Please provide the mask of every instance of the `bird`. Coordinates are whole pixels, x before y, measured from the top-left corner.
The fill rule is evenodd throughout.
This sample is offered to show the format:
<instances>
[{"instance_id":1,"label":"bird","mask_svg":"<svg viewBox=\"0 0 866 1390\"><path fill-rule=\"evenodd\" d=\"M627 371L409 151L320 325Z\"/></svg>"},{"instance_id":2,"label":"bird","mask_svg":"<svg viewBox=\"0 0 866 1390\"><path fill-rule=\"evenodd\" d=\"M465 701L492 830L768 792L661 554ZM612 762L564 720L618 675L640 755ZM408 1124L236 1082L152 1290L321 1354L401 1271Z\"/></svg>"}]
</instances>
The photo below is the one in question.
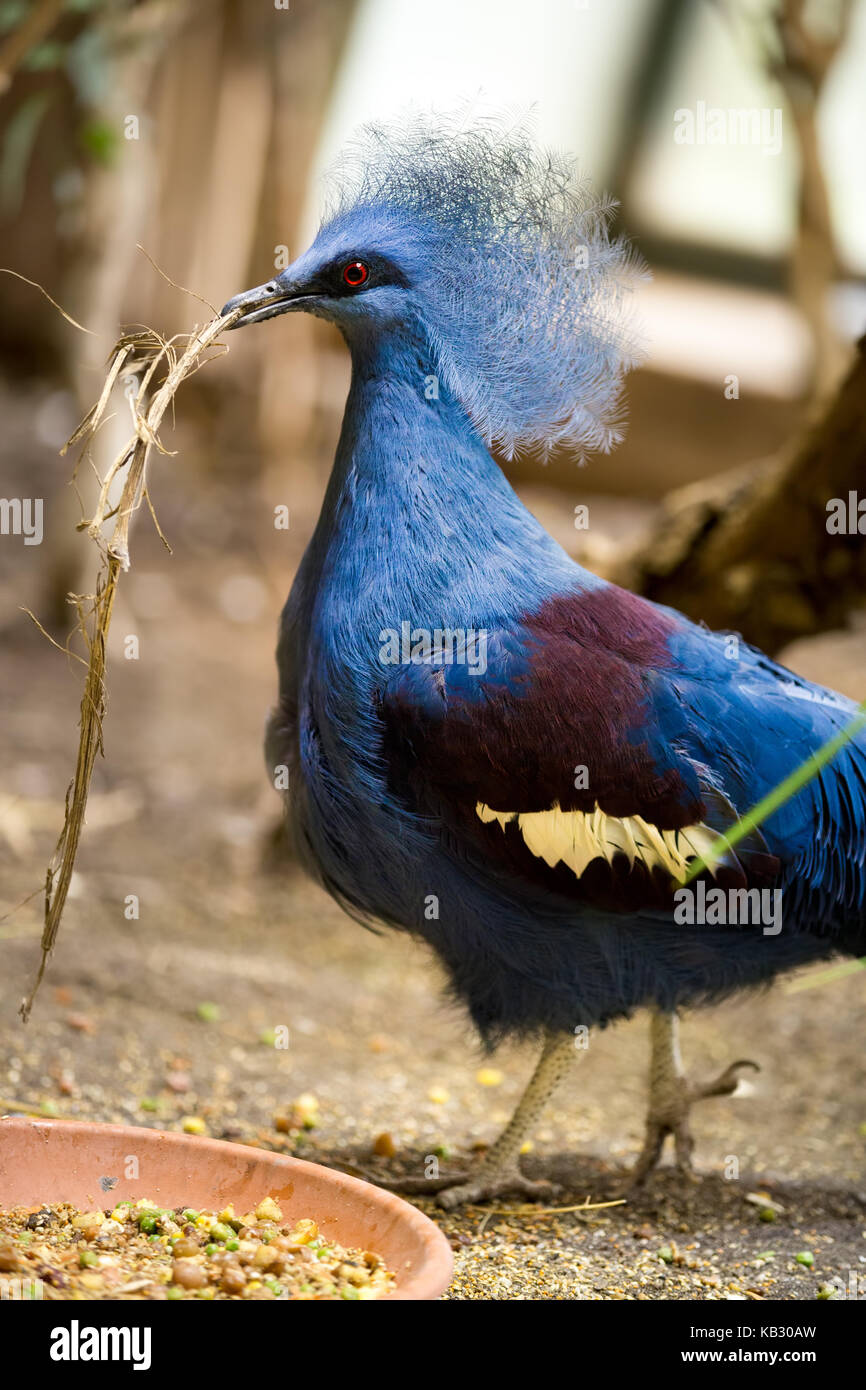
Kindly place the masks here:
<instances>
[{"instance_id":1,"label":"bird","mask_svg":"<svg viewBox=\"0 0 866 1390\"><path fill-rule=\"evenodd\" d=\"M484 1201L507 1191L542 1197L550 1188L522 1174L519 1153L543 1106L597 1030L646 1008L651 1018L650 1094L638 1180L653 1170L669 1134L684 1172L691 1164L690 1108L701 1097L733 1092L747 1059L702 1087L683 1071L677 1030L680 1013L769 983L785 971L840 954L863 954L866 935L866 736L852 701L801 678L732 634L717 633L593 574L569 557L518 498L499 463L521 452L605 452L623 435L625 376L641 358L633 311L641 258L611 227L616 204L593 193L569 156L540 148L525 121L414 112L363 126L331 175L322 223L310 247L270 280L229 300L233 331L290 312L308 312L337 326L351 356L351 384L324 503L281 616L277 652L279 691L264 741L268 770L286 770L288 822L301 863L353 918L375 930L399 929L431 948L486 1048L508 1037L536 1041L541 1057L509 1124L470 1172L432 1180L441 1206ZM745 814L835 737L836 755L757 824L740 824Z\"/></svg>"}]
</instances>

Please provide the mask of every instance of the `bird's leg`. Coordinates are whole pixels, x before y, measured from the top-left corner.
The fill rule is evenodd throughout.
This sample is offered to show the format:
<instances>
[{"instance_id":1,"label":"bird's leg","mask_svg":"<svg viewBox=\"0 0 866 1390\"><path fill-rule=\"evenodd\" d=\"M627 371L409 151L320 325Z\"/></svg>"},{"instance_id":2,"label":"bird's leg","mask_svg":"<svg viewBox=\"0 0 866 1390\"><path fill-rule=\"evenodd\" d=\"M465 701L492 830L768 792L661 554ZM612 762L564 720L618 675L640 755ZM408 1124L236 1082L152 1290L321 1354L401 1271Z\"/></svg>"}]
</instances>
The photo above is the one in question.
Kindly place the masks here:
<instances>
[{"instance_id":1,"label":"bird's leg","mask_svg":"<svg viewBox=\"0 0 866 1390\"><path fill-rule=\"evenodd\" d=\"M440 1206L451 1209L465 1203L483 1201L512 1191L533 1198L553 1195L553 1185L546 1181L531 1181L522 1174L519 1167L520 1150L529 1133L577 1054L573 1037L550 1034L547 1039L534 1072L507 1126L485 1155L477 1171L466 1181L441 1192L437 1200Z\"/></svg>"},{"instance_id":2,"label":"bird's leg","mask_svg":"<svg viewBox=\"0 0 866 1390\"><path fill-rule=\"evenodd\" d=\"M554 1188L550 1182L528 1180L519 1169L519 1155L524 1141L573 1060L583 1054L575 1050L574 1037L549 1034L534 1072L507 1126L484 1156L474 1173L435 1179L406 1179L389 1184L407 1193L438 1192L438 1204L448 1209L467 1203L480 1202L509 1192L536 1199L552 1195Z\"/></svg>"},{"instance_id":3,"label":"bird's leg","mask_svg":"<svg viewBox=\"0 0 866 1390\"><path fill-rule=\"evenodd\" d=\"M649 1104L643 1148L632 1172L632 1184L640 1184L657 1165L667 1136L673 1135L677 1166L683 1174L691 1175L693 1142L689 1124L690 1109L695 1102L710 1097L732 1094L736 1089L741 1068L760 1069L754 1061L738 1060L713 1080L703 1083L689 1082L683 1067L679 1044L679 1021L676 1014L653 1010L651 1016L651 1054L649 1076Z\"/></svg>"}]
</instances>

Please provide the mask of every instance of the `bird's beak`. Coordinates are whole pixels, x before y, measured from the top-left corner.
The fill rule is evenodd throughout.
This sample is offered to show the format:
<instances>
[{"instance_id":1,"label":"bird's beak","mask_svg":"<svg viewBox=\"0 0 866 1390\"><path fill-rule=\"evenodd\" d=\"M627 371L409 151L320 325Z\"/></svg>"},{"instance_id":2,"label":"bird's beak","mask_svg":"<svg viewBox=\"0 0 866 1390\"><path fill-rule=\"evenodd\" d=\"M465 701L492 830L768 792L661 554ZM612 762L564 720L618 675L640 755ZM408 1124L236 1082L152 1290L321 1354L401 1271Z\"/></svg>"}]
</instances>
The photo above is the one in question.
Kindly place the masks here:
<instances>
[{"instance_id":1,"label":"bird's beak","mask_svg":"<svg viewBox=\"0 0 866 1390\"><path fill-rule=\"evenodd\" d=\"M277 279L237 295L226 303L221 310L221 318L241 308L245 312L229 327L233 329L262 321L293 309L314 296L309 293L309 289L296 282L286 283Z\"/></svg>"}]
</instances>

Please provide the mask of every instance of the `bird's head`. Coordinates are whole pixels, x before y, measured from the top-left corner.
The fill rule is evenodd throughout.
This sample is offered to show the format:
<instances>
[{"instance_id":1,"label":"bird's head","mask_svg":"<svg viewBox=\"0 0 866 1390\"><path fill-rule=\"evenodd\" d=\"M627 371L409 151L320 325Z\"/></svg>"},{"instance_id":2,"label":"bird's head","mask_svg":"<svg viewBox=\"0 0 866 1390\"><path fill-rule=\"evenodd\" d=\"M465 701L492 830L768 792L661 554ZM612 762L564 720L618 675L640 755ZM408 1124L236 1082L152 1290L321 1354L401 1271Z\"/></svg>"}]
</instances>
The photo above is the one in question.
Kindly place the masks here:
<instances>
[{"instance_id":1,"label":"bird's head","mask_svg":"<svg viewBox=\"0 0 866 1390\"><path fill-rule=\"evenodd\" d=\"M365 127L333 173L331 204L312 247L271 280L228 301L222 312L244 309L236 328L299 309L336 322L353 349L400 335L426 344L429 368L463 405L486 440L509 455L523 446L549 450L559 444L606 449L619 439L621 379L637 357L625 314L627 295L642 267L628 247L608 234L613 203L593 197L575 178L572 161L538 151L524 128L489 122L466 126L460 118L414 116L395 125Z\"/></svg>"},{"instance_id":2,"label":"bird's head","mask_svg":"<svg viewBox=\"0 0 866 1390\"><path fill-rule=\"evenodd\" d=\"M399 328L412 320L416 306L413 291L422 280L411 228L393 215L370 209L355 209L352 213L330 220L319 232L312 246L296 261L265 284L233 297L220 312L224 315L240 307L246 311L233 327L238 328L291 311L304 311L335 322L351 342L354 334Z\"/></svg>"}]
</instances>

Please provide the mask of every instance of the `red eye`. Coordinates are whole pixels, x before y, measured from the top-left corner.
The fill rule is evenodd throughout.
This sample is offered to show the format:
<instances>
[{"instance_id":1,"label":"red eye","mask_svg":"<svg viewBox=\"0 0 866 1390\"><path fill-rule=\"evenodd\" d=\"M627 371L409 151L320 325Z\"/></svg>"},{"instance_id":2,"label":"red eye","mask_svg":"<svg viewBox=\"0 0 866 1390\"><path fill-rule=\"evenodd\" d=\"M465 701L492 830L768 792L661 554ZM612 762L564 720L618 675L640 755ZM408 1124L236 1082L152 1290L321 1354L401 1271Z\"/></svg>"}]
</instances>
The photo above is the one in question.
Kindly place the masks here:
<instances>
[{"instance_id":1,"label":"red eye","mask_svg":"<svg viewBox=\"0 0 866 1390\"><path fill-rule=\"evenodd\" d=\"M354 288L363 285L367 280L369 276L369 271L366 265L360 261L355 261L347 264L343 269L342 274L343 281L349 286Z\"/></svg>"}]
</instances>

